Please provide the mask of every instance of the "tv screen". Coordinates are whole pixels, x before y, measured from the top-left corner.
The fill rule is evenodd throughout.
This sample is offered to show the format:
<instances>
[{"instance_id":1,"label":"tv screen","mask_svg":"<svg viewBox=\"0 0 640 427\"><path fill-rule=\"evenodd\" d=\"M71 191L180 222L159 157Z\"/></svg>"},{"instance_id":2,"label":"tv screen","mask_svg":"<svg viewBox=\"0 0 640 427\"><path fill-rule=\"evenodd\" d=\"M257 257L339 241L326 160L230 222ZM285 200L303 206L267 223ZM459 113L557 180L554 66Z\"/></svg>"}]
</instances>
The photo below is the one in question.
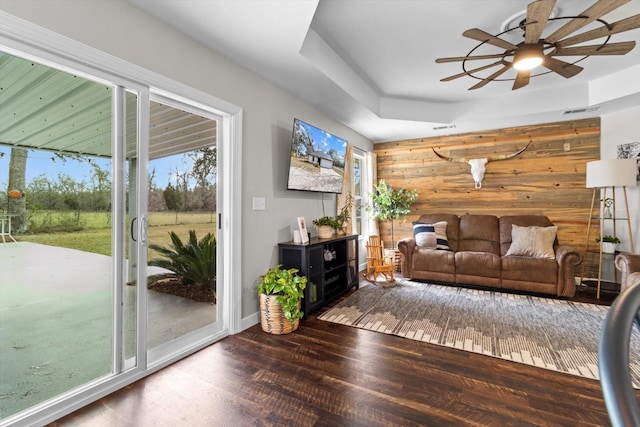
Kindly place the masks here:
<instances>
[{"instance_id":1,"label":"tv screen","mask_svg":"<svg viewBox=\"0 0 640 427\"><path fill-rule=\"evenodd\" d=\"M347 141L341 138L302 121L294 118L288 182L288 190L297 190L336 193L341 193L343 182Z\"/></svg>"}]
</instances>

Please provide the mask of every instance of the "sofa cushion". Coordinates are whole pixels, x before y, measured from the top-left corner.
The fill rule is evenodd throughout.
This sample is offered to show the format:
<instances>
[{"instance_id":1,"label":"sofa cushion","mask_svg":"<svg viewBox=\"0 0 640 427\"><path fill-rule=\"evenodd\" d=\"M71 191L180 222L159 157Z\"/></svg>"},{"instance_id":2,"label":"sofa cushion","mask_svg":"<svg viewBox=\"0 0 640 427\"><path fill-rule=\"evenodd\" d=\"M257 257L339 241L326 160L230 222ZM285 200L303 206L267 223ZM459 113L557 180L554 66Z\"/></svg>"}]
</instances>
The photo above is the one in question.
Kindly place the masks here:
<instances>
[{"instance_id":1,"label":"sofa cushion","mask_svg":"<svg viewBox=\"0 0 640 427\"><path fill-rule=\"evenodd\" d=\"M505 256L501 258L502 266L502 277L503 281L510 281L533 282L554 284L557 283L558 273L558 263L553 259L512 256Z\"/></svg>"},{"instance_id":2,"label":"sofa cushion","mask_svg":"<svg viewBox=\"0 0 640 427\"><path fill-rule=\"evenodd\" d=\"M512 223L512 242L505 256L525 256L537 258L544 258L555 259L555 255L553 246L557 233L557 226L540 227L536 226L522 227Z\"/></svg>"},{"instance_id":3,"label":"sofa cushion","mask_svg":"<svg viewBox=\"0 0 640 427\"><path fill-rule=\"evenodd\" d=\"M413 224L414 237L416 242L416 245L423 248L441 250L449 250L446 232L448 222L444 221L437 222L433 224L429 224L416 221Z\"/></svg>"},{"instance_id":4,"label":"sofa cushion","mask_svg":"<svg viewBox=\"0 0 640 427\"><path fill-rule=\"evenodd\" d=\"M455 266L454 253L449 251L437 251L437 250L421 248L416 246L412 258L412 269L414 272L419 271L430 271L438 273L445 273L451 275L452 278L455 273Z\"/></svg>"},{"instance_id":5,"label":"sofa cushion","mask_svg":"<svg viewBox=\"0 0 640 427\"><path fill-rule=\"evenodd\" d=\"M460 217L458 251L485 252L500 255L500 245L499 222L497 217L492 215L474 215L468 214Z\"/></svg>"},{"instance_id":6,"label":"sofa cushion","mask_svg":"<svg viewBox=\"0 0 640 427\"><path fill-rule=\"evenodd\" d=\"M464 251L455 253L456 275L490 277L497 278L501 278L501 260L499 255L483 252L476 252Z\"/></svg>"}]
</instances>

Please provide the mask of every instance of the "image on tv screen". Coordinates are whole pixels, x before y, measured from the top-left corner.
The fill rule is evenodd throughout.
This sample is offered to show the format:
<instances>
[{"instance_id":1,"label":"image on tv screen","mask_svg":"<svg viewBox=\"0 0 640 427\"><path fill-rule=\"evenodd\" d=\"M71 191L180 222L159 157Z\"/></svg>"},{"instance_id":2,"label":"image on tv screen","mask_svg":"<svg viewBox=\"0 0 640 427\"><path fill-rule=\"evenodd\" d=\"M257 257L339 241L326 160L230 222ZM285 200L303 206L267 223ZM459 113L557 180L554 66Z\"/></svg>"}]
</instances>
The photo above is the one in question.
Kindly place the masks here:
<instances>
[{"instance_id":1,"label":"image on tv screen","mask_svg":"<svg viewBox=\"0 0 640 427\"><path fill-rule=\"evenodd\" d=\"M313 126L298 119L294 119L291 154L288 183L288 189L295 190L313 191L335 193L341 193L344 175L345 160L347 145L347 141L330 133Z\"/></svg>"}]
</instances>

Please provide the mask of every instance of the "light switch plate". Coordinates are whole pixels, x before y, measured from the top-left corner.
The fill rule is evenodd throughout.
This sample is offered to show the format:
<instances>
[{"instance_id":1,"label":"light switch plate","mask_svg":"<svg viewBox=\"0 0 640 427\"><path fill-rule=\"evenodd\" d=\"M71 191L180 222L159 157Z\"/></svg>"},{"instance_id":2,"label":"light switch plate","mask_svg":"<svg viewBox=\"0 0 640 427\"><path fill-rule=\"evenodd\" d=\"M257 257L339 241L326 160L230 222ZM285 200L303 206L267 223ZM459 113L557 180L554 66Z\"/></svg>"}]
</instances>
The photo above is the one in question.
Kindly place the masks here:
<instances>
[{"instance_id":1,"label":"light switch plate","mask_svg":"<svg viewBox=\"0 0 640 427\"><path fill-rule=\"evenodd\" d=\"M266 210L266 201L264 197L254 197L253 200L253 210L255 211L262 210Z\"/></svg>"}]
</instances>

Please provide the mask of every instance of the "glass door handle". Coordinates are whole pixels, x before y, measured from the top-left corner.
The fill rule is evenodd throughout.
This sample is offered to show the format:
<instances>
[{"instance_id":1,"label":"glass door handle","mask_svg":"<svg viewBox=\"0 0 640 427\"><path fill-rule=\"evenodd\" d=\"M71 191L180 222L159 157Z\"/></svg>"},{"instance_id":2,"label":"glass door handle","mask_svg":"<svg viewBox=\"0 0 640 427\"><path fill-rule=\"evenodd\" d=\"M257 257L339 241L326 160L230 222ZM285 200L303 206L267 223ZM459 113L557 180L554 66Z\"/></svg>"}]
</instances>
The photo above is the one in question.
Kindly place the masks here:
<instances>
[{"instance_id":1,"label":"glass door handle","mask_svg":"<svg viewBox=\"0 0 640 427\"><path fill-rule=\"evenodd\" d=\"M147 230L148 222L147 217L146 215L142 215L140 219L139 229L140 243L141 245L146 246L148 242L148 237Z\"/></svg>"}]
</instances>

